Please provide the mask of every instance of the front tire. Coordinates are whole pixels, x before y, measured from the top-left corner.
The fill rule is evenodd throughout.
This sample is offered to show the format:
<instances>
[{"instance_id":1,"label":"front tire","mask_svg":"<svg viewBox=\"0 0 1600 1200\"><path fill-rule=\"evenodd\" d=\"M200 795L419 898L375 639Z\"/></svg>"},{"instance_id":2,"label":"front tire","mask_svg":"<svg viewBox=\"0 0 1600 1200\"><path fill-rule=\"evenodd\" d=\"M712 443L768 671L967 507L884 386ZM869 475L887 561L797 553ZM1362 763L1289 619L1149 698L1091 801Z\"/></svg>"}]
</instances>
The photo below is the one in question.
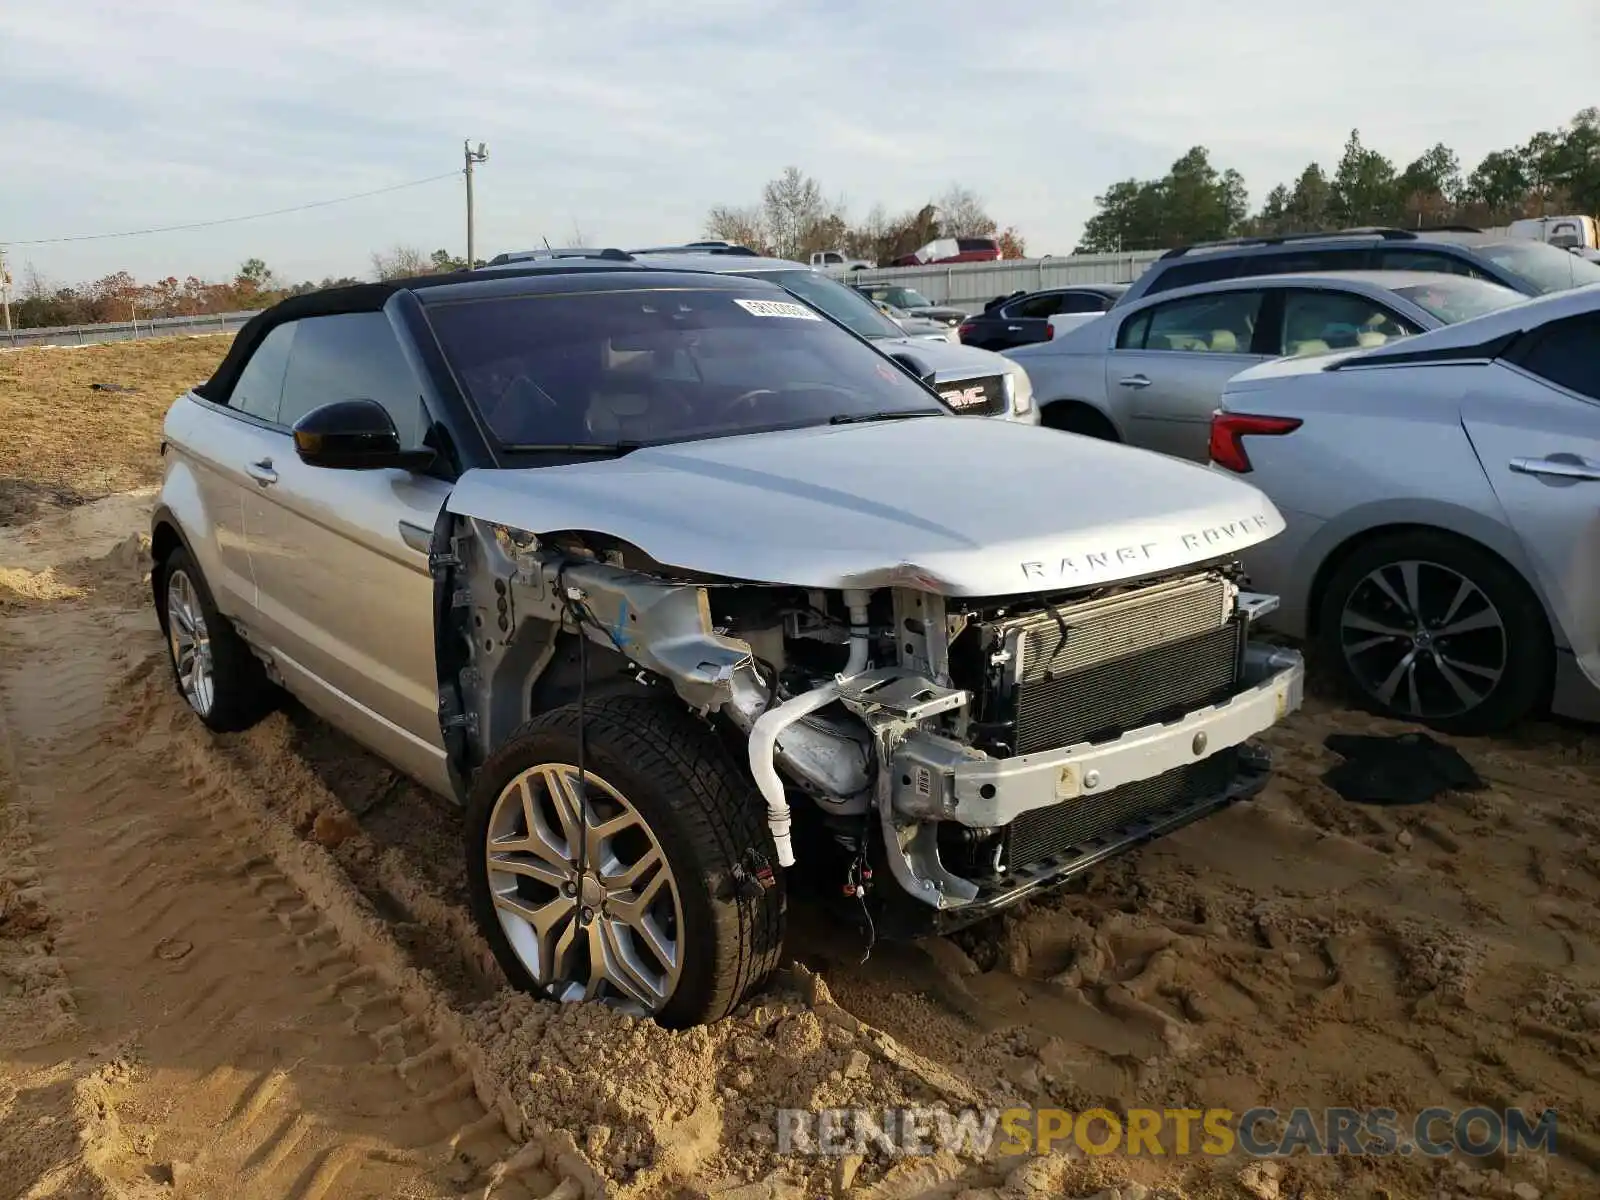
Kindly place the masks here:
<instances>
[{"instance_id":1,"label":"front tire","mask_svg":"<svg viewBox=\"0 0 1600 1200\"><path fill-rule=\"evenodd\" d=\"M570 704L543 714L521 727L479 770L469 794L465 830L470 900L477 921L510 983L565 1002L598 999L677 1028L718 1020L733 1010L776 967L782 946L785 900L781 875L762 871L774 851L753 786L736 768L711 729L676 704L631 695L589 700L583 710L587 819L577 801L579 706Z\"/></svg>"},{"instance_id":2,"label":"front tire","mask_svg":"<svg viewBox=\"0 0 1600 1200\"><path fill-rule=\"evenodd\" d=\"M1475 543L1441 531L1417 530L1380 536L1356 548L1334 571L1322 593L1318 614L1318 642L1349 694L1370 711L1458 734L1484 734L1503 730L1529 714L1547 697L1553 668L1553 645L1547 620L1538 599L1514 570Z\"/></svg>"},{"instance_id":3,"label":"front tire","mask_svg":"<svg viewBox=\"0 0 1600 1200\"><path fill-rule=\"evenodd\" d=\"M205 580L185 549L176 547L158 566L159 582L156 594L162 628L166 637L169 659L180 694L207 727L218 732L240 731L258 722L274 707L279 694L260 663L226 617L217 608Z\"/></svg>"}]
</instances>

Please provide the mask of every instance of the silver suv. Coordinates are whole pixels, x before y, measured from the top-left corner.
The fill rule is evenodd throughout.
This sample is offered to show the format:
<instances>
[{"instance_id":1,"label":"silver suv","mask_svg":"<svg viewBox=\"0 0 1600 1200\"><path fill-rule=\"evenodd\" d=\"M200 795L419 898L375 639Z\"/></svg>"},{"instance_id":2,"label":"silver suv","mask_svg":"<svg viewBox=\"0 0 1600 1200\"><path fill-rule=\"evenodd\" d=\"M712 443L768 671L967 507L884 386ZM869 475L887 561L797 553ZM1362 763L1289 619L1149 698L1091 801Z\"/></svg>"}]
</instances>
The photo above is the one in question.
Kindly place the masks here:
<instances>
[{"instance_id":1,"label":"silver suv","mask_svg":"<svg viewBox=\"0 0 1600 1200\"><path fill-rule=\"evenodd\" d=\"M913 373L768 281L594 260L340 288L289 299L249 322L210 381L176 400L164 422L165 479L153 523L153 595L181 694L208 727L238 730L263 716L285 690L402 771L461 804L471 908L510 981L559 1000L601 999L679 1026L724 1016L780 961L788 873L802 867L880 931L925 932L973 921L1259 788L1267 763L1250 739L1300 703L1302 670L1297 656L1250 641L1250 623L1274 602L1241 590L1234 553L1281 530L1280 513L1251 485L1153 454L1013 423L957 418Z\"/></svg>"}]
</instances>

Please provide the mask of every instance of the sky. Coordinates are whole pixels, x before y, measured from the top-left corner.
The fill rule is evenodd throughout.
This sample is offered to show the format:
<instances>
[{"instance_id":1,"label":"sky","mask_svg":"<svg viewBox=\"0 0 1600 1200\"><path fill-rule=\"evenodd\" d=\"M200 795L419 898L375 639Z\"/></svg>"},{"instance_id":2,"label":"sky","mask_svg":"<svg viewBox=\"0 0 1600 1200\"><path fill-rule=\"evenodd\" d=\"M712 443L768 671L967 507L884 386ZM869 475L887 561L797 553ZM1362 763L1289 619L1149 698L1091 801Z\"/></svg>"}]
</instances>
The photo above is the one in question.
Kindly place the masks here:
<instances>
[{"instance_id":1,"label":"sky","mask_svg":"<svg viewBox=\"0 0 1600 1200\"><path fill-rule=\"evenodd\" d=\"M460 170L463 138L489 147L476 178L478 255L539 244L636 245L700 237L711 205L754 203L766 181L794 163L860 216L876 201L895 212L921 205L956 181L977 191L1001 224L1018 226L1031 254L1069 252L1107 183L1157 176L1195 143L1245 176L1253 205L1315 158L1332 171L1351 127L1400 166L1438 140L1454 147L1468 171L1484 153L1561 124L1600 99L1600 0L1548 0L1528 11L1501 0L1345 0L1337 6L1296 0L1043 0L987 8L953 0L499 0L136 0L0 5L0 243L18 280L27 264L63 283L126 269L138 277L229 277L247 257L260 257L287 280L370 273L372 252L398 245L465 252L464 188L460 176L300 213L182 232L43 245L21 243L228 218L339 197Z\"/></svg>"}]
</instances>

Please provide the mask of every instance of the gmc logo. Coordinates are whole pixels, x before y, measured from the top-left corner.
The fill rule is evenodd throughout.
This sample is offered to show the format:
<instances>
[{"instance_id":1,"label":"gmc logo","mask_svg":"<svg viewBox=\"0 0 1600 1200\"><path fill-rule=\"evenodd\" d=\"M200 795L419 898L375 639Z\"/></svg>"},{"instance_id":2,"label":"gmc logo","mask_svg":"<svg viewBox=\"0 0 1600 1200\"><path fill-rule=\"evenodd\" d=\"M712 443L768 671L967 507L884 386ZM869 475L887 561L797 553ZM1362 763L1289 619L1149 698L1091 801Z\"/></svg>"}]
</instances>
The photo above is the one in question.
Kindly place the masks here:
<instances>
[{"instance_id":1,"label":"gmc logo","mask_svg":"<svg viewBox=\"0 0 1600 1200\"><path fill-rule=\"evenodd\" d=\"M940 393L942 397L952 408L959 410L972 407L983 406L987 401L985 389L980 385L962 389L954 389Z\"/></svg>"}]
</instances>

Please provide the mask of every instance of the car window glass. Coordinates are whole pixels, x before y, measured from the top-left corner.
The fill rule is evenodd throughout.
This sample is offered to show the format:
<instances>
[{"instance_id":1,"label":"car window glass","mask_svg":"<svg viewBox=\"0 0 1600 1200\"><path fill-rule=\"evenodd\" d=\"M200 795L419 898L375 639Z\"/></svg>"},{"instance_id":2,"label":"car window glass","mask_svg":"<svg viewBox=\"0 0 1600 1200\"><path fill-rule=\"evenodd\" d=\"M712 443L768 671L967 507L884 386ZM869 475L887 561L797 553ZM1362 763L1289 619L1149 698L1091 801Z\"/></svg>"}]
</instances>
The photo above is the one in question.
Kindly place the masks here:
<instances>
[{"instance_id":1,"label":"car window glass","mask_svg":"<svg viewBox=\"0 0 1600 1200\"><path fill-rule=\"evenodd\" d=\"M1487 280L1462 277L1436 278L1425 283L1403 284L1392 288L1395 294L1426 310L1443 322L1449 324L1479 316L1523 302L1527 297L1507 287Z\"/></svg>"},{"instance_id":2,"label":"car window glass","mask_svg":"<svg viewBox=\"0 0 1600 1200\"><path fill-rule=\"evenodd\" d=\"M1236 278L1255 275L1274 275L1291 273L1354 270L1362 269L1370 263L1369 252L1365 247L1329 247L1325 248L1301 248L1290 251L1248 255L1241 258Z\"/></svg>"},{"instance_id":3,"label":"car window glass","mask_svg":"<svg viewBox=\"0 0 1600 1200\"><path fill-rule=\"evenodd\" d=\"M1529 239L1514 239L1507 242L1477 246L1479 253L1524 282L1536 293L1547 293L1600 282L1600 265L1565 250Z\"/></svg>"},{"instance_id":4,"label":"car window glass","mask_svg":"<svg viewBox=\"0 0 1600 1200\"><path fill-rule=\"evenodd\" d=\"M1421 331L1417 327L1370 298L1352 293L1292 288L1285 291L1280 345L1282 354L1290 356L1380 345Z\"/></svg>"},{"instance_id":5,"label":"car window glass","mask_svg":"<svg viewBox=\"0 0 1600 1200\"><path fill-rule=\"evenodd\" d=\"M1093 313L1105 311L1109 304L1107 299L1097 294L1080 292L1061 295L1056 311L1060 313Z\"/></svg>"},{"instance_id":6,"label":"car window glass","mask_svg":"<svg viewBox=\"0 0 1600 1200\"><path fill-rule=\"evenodd\" d=\"M1242 290L1196 296L1156 306L1151 313L1142 348L1148 350L1179 351L1211 353L1249 353L1264 295L1262 291Z\"/></svg>"},{"instance_id":7,"label":"car window glass","mask_svg":"<svg viewBox=\"0 0 1600 1200\"><path fill-rule=\"evenodd\" d=\"M279 423L289 427L311 410L339 400L371 399L389 410L404 448L414 448L421 444L424 411L420 387L386 317L382 313L370 312L308 318L299 322L285 378Z\"/></svg>"},{"instance_id":8,"label":"car window glass","mask_svg":"<svg viewBox=\"0 0 1600 1200\"><path fill-rule=\"evenodd\" d=\"M916 380L878 352L775 288L602 291L441 302L430 306L428 316L453 371L498 442L509 448L667 443L829 423L833 418L907 412L950 415Z\"/></svg>"},{"instance_id":9,"label":"car window glass","mask_svg":"<svg viewBox=\"0 0 1600 1200\"><path fill-rule=\"evenodd\" d=\"M1551 323L1521 360L1521 365L1533 374L1592 399L1600 400L1600 314L1591 313Z\"/></svg>"},{"instance_id":10,"label":"car window glass","mask_svg":"<svg viewBox=\"0 0 1600 1200\"><path fill-rule=\"evenodd\" d=\"M1231 278L1237 273L1240 263L1239 258L1227 256L1215 256L1191 262L1178 264L1158 274L1147 290L1147 294Z\"/></svg>"},{"instance_id":11,"label":"car window glass","mask_svg":"<svg viewBox=\"0 0 1600 1200\"><path fill-rule=\"evenodd\" d=\"M1143 348L1152 313L1147 310L1123 321L1118 333L1117 349L1139 349Z\"/></svg>"},{"instance_id":12,"label":"car window glass","mask_svg":"<svg viewBox=\"0 0 1600 1200\"><path fill-rule=\"evenodd\" d=\"M1423 249L1406 249L1382 248L1377 251L1378 257L1378 270L1402 270L1436 272L1488 278L1484 273L1476 269L1462 256Z\"/></svg>"},{"instance_id":13,"label":"car window glass","mask_svg":"<svg viewBox=\"0 0 1600 1200\"><path fill-rule=\"evenodd\" d=\"M227 402L229 407L270 422L277 422L282 390L290 349L295 333L295 323L291 322L274 327L259 344L238 377Z\"/></svg>"},{"instance_id":14,"label":"car window glass","mask_svg":"<svg viewBox=\"0 0 1600 1200\"><path fill-rule=\"evenodd\" d=\"M1059 295L1045 294L1030 297L1009 307L1006 314L1010 317L1025 319L1042 319L1061 311Z\"/></svg>"}]
</instances>

